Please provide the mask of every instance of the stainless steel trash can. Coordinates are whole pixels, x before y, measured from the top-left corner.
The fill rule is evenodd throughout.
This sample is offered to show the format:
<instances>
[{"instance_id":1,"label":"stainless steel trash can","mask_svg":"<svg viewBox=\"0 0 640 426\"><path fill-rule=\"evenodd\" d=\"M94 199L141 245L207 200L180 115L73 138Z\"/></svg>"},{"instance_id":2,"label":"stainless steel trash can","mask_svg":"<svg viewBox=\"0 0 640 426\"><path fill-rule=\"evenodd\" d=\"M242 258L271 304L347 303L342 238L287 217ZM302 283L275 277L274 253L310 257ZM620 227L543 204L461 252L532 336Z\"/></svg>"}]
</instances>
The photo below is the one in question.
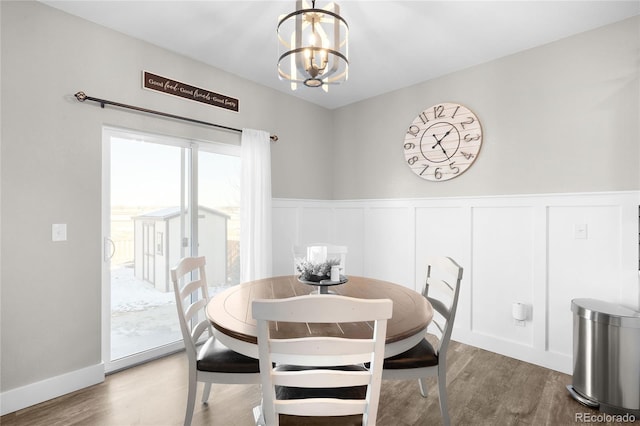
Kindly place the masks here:
<instances>
[{"instance_id":1,"label":"stainless steel trash can","mask_svg":"<svg viewBox=\"0 0 640 426\"><path fill-rule=\"evenodd\" d=\"M616 414L633 414L636 418L640 418L640 313L622 306L593 299L573 299L571 307L573 314L573 374L572 385L567 387L572 396L578 401L585 405L596 408L605 413Z\"/></svg>"}]
</instances>

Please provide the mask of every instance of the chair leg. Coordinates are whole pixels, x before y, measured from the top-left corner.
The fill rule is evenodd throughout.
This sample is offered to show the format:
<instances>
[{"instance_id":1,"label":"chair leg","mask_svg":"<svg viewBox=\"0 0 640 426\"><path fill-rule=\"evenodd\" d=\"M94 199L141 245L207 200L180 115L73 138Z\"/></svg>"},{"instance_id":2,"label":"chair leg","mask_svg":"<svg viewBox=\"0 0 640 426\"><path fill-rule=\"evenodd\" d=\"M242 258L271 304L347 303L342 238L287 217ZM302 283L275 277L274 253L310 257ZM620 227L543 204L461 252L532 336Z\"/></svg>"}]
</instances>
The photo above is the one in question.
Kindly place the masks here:
<instances>
[{"instance_id":1,"label":"chair leg","mask_svg":"<svg viewBox=\"0 0 640 426\"><path fill-rule=\"evenodd\" d=\"M202 403L204 404L208 404L208 400L209 398L212 385L212 384L208 382L204 384L204 386L202 398Z\"/></svg>"},{"instance_id":2,"label":"chair leg","mask_svg":"<svg viewBox=\"0 0 640 426\"><path fill-rule=\"evenodd\" d=\"M196 393L197 389L197 378L196 371L192 369L189 374L188 393L186 412L185 417L184 426L190 426L191 424L194 410Z\"/></svg>"},{"instance_id":3,"label":"chair leg","mask_svg":"<svg viewBox=\"0 0 640 426\"><path fill-rule=\"evenodd\" d=\"M439 395L440 407L442 419L442 424L445 426L450 426L450 421L448 413L447 399L446 382L446 371L443 365L438 365L438 391Z\"/></svg>"},{"instance_id":4,"label":"chair leg","mask_svg":"<svg viewBox=\"0 0 640 426\"><path fill-rule=\"evenodd\" d=\"M422 396L426 398L428 393L428 389L427 385L426 380L425 378L420 378L419 381L420 392Z\"/></svg>"}]
</instances>

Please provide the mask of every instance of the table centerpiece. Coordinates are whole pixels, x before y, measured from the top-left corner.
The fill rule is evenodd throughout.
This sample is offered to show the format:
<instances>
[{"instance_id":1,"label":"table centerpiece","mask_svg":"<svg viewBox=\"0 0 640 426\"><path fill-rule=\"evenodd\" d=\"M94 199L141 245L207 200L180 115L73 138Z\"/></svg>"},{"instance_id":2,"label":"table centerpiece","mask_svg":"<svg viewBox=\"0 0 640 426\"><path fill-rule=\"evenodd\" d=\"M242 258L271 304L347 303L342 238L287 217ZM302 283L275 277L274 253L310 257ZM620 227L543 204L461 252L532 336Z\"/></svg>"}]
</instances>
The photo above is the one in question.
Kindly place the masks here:
<instances>
[{"instance_id":1,"label":"table centerpiece","mask_svg":"<svg viewBox=\"0 0 640 426\"><path fill-rule=\"evenodd\" d=\"M340 263L340 259L329 259L319 262L314 262L304 258L300 259L296 259L296 269L299 273L298 278L299 281L305 284L317 286L319 293L328 293L326 286L337 285L346 283L349 280L343 275L339 275L339 280L331 280L331 273L332 267L337 267Z\"/></svg>"}]
</instances>

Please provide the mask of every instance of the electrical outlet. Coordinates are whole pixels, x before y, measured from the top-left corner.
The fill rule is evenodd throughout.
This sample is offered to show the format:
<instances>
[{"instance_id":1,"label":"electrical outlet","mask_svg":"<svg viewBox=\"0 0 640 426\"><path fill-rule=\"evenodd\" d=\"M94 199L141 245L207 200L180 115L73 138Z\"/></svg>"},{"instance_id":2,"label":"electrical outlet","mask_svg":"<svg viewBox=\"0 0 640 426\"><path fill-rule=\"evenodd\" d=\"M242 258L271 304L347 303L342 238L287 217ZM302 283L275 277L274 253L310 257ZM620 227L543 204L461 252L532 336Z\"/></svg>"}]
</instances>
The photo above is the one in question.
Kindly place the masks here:
<instances>
[{"instance_id":1,"label":"electrical outlet","mask_svg":"<svg viewBox=\"0 0 640 426\"><path fill-rule=\"evenodd\" d=\"M587 224L574 224L574 239L587 239L588 237L588 228Z\"/></svg>"},{"instance_id":2,"label":"electrical outlet","mask_svg":"<svg viewBox=\"0 0 640 426\"><path fill-rule=\"evenodd\" d=\"M514 320L516 326L522 327L526 327L525 326L526 321L522 320Z\"/></svg>"}]
</instances>

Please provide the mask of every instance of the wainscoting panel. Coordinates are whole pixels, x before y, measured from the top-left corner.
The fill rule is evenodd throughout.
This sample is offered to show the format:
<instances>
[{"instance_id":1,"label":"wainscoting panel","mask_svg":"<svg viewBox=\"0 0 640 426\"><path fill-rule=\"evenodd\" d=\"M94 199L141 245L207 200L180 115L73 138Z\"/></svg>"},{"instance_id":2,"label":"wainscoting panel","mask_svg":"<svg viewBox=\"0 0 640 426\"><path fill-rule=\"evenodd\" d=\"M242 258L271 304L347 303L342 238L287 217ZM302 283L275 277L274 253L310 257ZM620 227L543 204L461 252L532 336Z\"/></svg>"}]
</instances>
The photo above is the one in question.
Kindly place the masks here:
<instances>
[{"instance_id":1,"label":"wainscoting panel","mask_svg":"<svg viewBox=\"0 0 640 426\"><path fill-rule=\"evenodd\" d=\"M314 200L274 199L273 245L274 274L290 274L293 267L291 245L322 241L348 245L347 274L366 276L395 282L420 291L424 281L426 258L431 255L448 255L465 268L453 338L458 341L566 373L572 374L572 325L571 300L575 298L593 298L618 303L640 311L640 282L638 274L638 211L640 192L630 191L608 193L527 195L486 197L371 200ZM527 304L527 318L523 325L512 318L512 305L515 301Z\"/></svg>"},{"instance_id":2,"label":"wainscoting panel","mask_svg":"<svg viewBox=\"0 0 640 426\"><path fill-rule=\"evenodd\" d=\"M299 227L298 220L299 213L297 207L274 207L272 210L273 234L272 238L273 254L273 271L274 275L280 275L293 274L295 271L295 264L293 258L293 247L299 239L298 232Z\"/></svg>"},{"instance_id":3,"label":"wainscoting panel","mask_svg":"<svg viewBox=\"0 0 640 426\"><path fill-rule=\"evenodd\" d=\"M409 217L409 210L405 207L373 207L365 210L364 261L364 275L401 284L415 290L415 284L412 269L414 256L412 244L414 230Z\"/></svg>"},{"instance_id":4,"label":"wainscoting panel","mask_svg":"<svg viewBox=\"0 0 640 426\"><path fill-rule=\"evenodd\" d=\"M549 322L556 329L554 333L549 333L548 350L567 356L572 356L572 339L571 330L573 318L570 309L572 298L594 298L615 303L623 301L621 273L621 238L623 230L621 224L621 207L617 205L609 206L562 206L549 208L549 266L548 287L549 301L548 310Z\"/></svg>"},{"instance_id":5,"label":"wainscoting panel","mask_svg":"<svg viewBox=\"0 0 640 426\"><path fill-rule=\"evenodd\" d=\"M473 207L472 232L473 274L472 303L472 317L471 332L516 342L521 345L532 346L533 342L532 322L528 319L521 325L517 325L512 316L512 306L516 301L531 307L533 302L534 240L534 217L532 207L525 206L505 207Z\"/></svg>"},{"instance_id":6,"label":"wainscoting panel","mask_svg":"<svg viewBox=\"0 0 640 426\"><path fill-rule=\"evenodd\" d=\"M360 208L347 208L335 207L335 233L332 240L337 244L348 246L348 251L344 273L359 276L364 276L364 252L365 232L364 209Z\"/></svg>"},{"instance_id":7,"label":"wainscoting panel","mask_svg":"<svg viewBox=\"0 0 640 426\"><path fill-rule=\"evenodd\" d=\"M415 241L415 257L414 280L416 284L416 291L421 292L424 285L426 273L426 259L430 256L445 255L455 260L463 269L463 279L460 292L456 322L470 326L471 298L470 261L471 257L470 224L470 208L448 205L429 207L417 205L415 209Z\"/></svg>"}]
</instances>

